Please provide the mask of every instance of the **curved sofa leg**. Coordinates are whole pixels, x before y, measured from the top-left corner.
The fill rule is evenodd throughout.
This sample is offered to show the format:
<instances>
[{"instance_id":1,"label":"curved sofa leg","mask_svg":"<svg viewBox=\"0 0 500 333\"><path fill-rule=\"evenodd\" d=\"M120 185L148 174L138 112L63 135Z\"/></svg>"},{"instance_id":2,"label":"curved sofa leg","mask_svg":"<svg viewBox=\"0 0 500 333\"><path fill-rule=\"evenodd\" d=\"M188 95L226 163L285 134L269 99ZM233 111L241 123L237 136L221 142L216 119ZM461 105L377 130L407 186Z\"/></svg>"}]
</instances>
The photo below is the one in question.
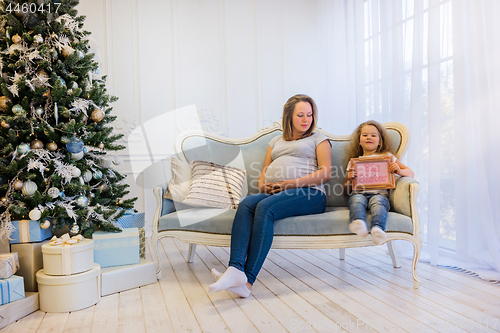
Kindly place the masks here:
<instances>
[{"instance_id":1,"label":"curved sofa leg","mask_svg":"<svg viewBox=\"0 0 500 333\"><path fill-rule=\"evenodd\" d=\"M157 234L154 234L152 238L152 242L153 248L155 252L156 256L156 275L158 280L160 280L162 276L162 261L159 249L159 238Z\"/></svg>"},{"instance_id":2,"label":"curved sofa leg","mask_svg":"<svg viewBox=\"0 0 500 333\"><path fill-rule=\"evenodd\" d=\"M412 242L414 246L414 253L412 263L412 273L413 279L414 289L418 289L421 283L417 275L417 266L421 251L421 243L417 241L412 241Z\"/></svg>"},{"instance_id":3,"label":"curved sofa leg","mask_svg":"<svg viewBox=\"0 0 500 333\"><path fill-rule=\"evenodd\" d=\"M392 243L395 241L388 241L387 244L388 250L391 257L391 259L393 263L393 267L395 268L399 268L401 267L397 253L395 250L395 243Z\"/></svg>"}]
</instances>

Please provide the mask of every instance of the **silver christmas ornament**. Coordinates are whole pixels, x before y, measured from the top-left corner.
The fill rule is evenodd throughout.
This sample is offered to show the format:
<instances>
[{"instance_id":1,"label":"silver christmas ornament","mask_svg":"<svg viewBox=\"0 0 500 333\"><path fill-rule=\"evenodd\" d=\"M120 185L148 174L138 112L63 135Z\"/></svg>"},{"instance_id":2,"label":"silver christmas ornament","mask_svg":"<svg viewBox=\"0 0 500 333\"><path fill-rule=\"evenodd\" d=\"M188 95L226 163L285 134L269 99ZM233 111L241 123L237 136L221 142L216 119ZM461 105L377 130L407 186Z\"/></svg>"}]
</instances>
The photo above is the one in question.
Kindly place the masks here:
<instances>
[{"instance_id":1,"label":"silver christmas ornament","mask_svg":"<svg viewBox=\"0 0 500 333\"><path fill-rule=\"evenodd\" d=\"M71 236L75 236L75 235L79 234L80 230L79 226L78 226L75 221L75 223L71 226L70 230L70 234Z\"/></svg>"},{"instance_id":2,"label":"silver christmas ornament","mask_svg":"<svg viewBox=\"0 0 500 333\"><path fill-rule=\"evenodd\" d=\"M75 167L75 168L72 169L71 174L73 178L75 178L80 177L81 173L81 170Z\"/></svg>"},{"instance_id":3,"label":"silver christmas ornament","mask_svg":"<svg viewBox=\"0 0 500 333\"><path fill-rule=\"evenodd\" d=\"M83 174L83 179L85 182L89 182L92 178L92 172L90 170L86 170Z\"/></svg>"},{"instance_id":4,"label":"silver christmas ornament","mask_svg":"<svg viewBox=\"0 0 500 333\"><path fill-rule=\"evenodd\" d=\"M40 227L43 229L48 229L51 225L51 224L49 220L45 220L41 222L40 223Z\"/></svg>"},{"instance_id":5,"label":"silver christmas ornament","mask_svg":"<svg viewBox=\"0 0 500 333\"><path fill-rule=\"evenodd\" d=\"M35 109L35 112L40 116L44 114L44 109L41 107L39 107Z\"/></svg>"},{"instance_id":6,"label":"silver christmas ornament","mask_svg":"<svg viewBox=\"0 0 500 333\"><path fill-rule=\"evenodd\" d=\"M33 181L29 180L25 182L22 188L22 193L29 196L33 195L37 189L37 185Z\"/></svg>"},{"instance_id":7,"label":"silver christmas ornament","mask_svg":"<svg viewBox=\"0 0 500 333\"><path fill-rule=\"evenodd\" d=\"M34 42L38 44L44 43L43 42L43 37L39 34L36 35L32 38L34 38Z\"/></svg>"},{"instance_id":8,"label":"silver christmas ornament","mask_svg":"<svg viewBox=\"0 0 500 333\"><path fill-rule=\"evenodd\" d=\"M88 204L88 198L86 197L87 196L81 195L76 198L76 204L80 207L86 207Z\"/></svg>"},{"instance_id":9,"label":"silver christmas ornament","mask_svg":"<svg viewBox=\"0 0 500 333\"><path fill-rule=\"evenodd\" d=\"M71 159L75 160L79 160L83 158L84 154L84 152L82 151L78 153L71 153Z\"/></svg>"},{"instance_id":10,"label":"silver christmas ornament","mask_svg":"<svg viewBox=\"0 0 500 333\"><path fill-rule=\"evenodd\" d=\"M113 160L113 164L118 165L122 164L123 163L123 159L119 156L115 156Z\"/></svg>"},{"instance_id":11,"label":"silver christmas ornament","mask_svg":"<svg viewBox=\"0 0 500 333\"><path fill-rule=\"evenodd\" d=\"M103 157L102 159L101 157L100 165L105 168L109 168L111 166L112 162L109 158L105 157Z\"/></svg>"},{"instance_id":12,"label":"silver christmas ornament","mask_svg":"<svg viewBox=\"0 0 500 333\"><path fill-rule=\"evenodd\" d=\"M29 212L29 216L30 220L36 221L40 219L41 215L41 211L39 209L35 208Z\"/></svg>"},{"instance_id":13,"label":"silver christmas ornament","mask_svg":"<svg viewBox=\"0 0 500 333\"><path fill-rule=\"evenodd\" d=\"M26 112L22 106L18 104L17 104L12 107L12 111L16 116L25 115L26 115Z\"/></svg>"},{"instance_id":14,"label":"silver christmas ornament","mask_svg":"<svg viewBox=\"0 0 500 333\"><path fill-rule=\"evenodd\" d=\"M52 198L56 198L58 197L60 193L59 189L55 187L50 187L52 188L49 188L47 192Z\"/></svg>"}]
</instances>

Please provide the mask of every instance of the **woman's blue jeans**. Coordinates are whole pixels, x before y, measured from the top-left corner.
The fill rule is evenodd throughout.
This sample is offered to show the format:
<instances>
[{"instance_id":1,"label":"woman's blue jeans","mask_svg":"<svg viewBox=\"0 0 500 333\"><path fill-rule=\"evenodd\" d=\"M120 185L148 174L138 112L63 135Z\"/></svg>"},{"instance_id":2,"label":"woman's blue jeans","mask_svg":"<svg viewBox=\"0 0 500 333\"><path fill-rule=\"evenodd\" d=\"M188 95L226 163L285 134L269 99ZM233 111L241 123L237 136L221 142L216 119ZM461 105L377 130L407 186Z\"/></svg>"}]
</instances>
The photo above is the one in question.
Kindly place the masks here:
<instances>
[{"instance_id":1,"label":"woman's blue jeans","mask_svg":"<svg viewBox=\"0 0 500 333\"><path fill-rule=\"evenodd\" d=\"M306 187L290 189L272 195L263 193L247 196L240 202L232 225L230 258L229 265L245 272L249 283L253 284L267 256L272 244L274 233L274 221L292 216L323 213L326 207L326 195L318 190Z\"/></svg>"},{"instance_id":2,"label":"woman's blue jeans","mask_svg":"<svg viewBox=\"0 0 500 333\"><path fill-rule=\"evenodd\" d=\"M366 215L367 207L370 211L371 215L371 228L376 226L385 231L387 217L390 206L389 200L387 196L382 194L352 194L349 199L350 222L358 219L366 222Z\"/></svg>"}]
</instances>

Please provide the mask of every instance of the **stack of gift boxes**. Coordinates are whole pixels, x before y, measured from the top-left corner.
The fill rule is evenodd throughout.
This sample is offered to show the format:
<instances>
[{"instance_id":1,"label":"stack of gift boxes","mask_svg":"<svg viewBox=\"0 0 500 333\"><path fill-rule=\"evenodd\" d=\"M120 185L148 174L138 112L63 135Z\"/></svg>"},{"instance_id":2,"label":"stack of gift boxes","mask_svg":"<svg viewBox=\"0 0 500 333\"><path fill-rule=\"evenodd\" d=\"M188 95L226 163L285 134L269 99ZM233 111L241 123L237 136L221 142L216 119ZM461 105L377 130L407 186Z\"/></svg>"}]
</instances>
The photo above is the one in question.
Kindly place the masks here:
<instances>
[{"instance_id":1,"label":"stack of gift boxes","mask_svg":"<svg viewBox=\"0 0 500 333\"><path fill-rule=\"evenodd\" d=\"M35 274L42 266L41 247L46 239L51 237L51 229L41 229L39 221L25 220L11 221L15 229L10 237L10 241L4 240L0 240L0 283L1 304L0 307L0 329L19 319L39 309L39 302Z\"/></svg>"},{"instance_id":2,"label":"stack of gift boxes","mask_svg":"<svg viewBox=\"0 0 500 333\"><path fill-rule=\"evenodd\" d=\"M12 221L15 229L11 236L9 250L9 242L0 242L0 271L0 294L1 300L0 311L0 328L5 326L39 309L46 312L70 312L96 304L101 299L99 297L157 282L154 262L145 259L145 246L144 213L127 212L116 223L123 231L118 233L99 231L94 233L92 239L82 239L76 242L67 235L49 240L52 236L51 228L41 229L39 221Z\"/></svg>"},{"instance_id":3,"label":"stack of gift boxes","mask_svg":"<svg viewBox=\"0 0 500 333\"><path fill-rule=\"evenodd\" d=\"M100 298L100 275L101 269L99 265L94 263L94 241L91 239L86 239L79 235L70 238L69 234L65 234L58 238L55 235L50 242L42 245L43 263L43 268L36 273L36 278L38 286L40 305L40 310L46 312L67 312L79 310L93 305L99 302Z\"/></svg>"},{"instance_id":4,"label":"stack of gift boxes","mask_svg":"<svg viewBox=\"0 0 500 333\"><path fill-rule=\"evenodd\" d=\"M103 296L157 282L156 275L156 269L153 261L145 259L145 248L144 213L134 213L133 210L128 210L122 217L118 219L115 225L121 228L122 232L117 233L111 232L98 231L93 234L93 239L95 243L94 254L95 262L100 264L102 268L101 295Z\"/></svg>"}]
</instances>

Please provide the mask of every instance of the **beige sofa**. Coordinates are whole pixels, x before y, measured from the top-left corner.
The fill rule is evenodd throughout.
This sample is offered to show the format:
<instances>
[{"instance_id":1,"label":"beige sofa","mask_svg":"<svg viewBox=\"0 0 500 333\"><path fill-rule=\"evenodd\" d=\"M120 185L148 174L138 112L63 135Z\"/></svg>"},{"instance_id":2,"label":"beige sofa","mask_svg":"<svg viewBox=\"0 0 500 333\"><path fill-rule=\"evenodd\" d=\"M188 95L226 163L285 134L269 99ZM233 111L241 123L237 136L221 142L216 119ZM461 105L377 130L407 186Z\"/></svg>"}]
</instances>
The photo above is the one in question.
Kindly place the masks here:
<instances>
[{"instance_id":1,"label":"beige sofa","mask_svg":"<svg viewBox=\"0 0 500 333\"><path fill-rule=\"evenodd\" d=\"M272 248L295 248L308 249L331 248L340 249L340 258L345 259L345 248L375 246L370 236L362 238L349 231L348 197L341 192L347 163L346 148L349 142L349 136L337 136L317 129L331 139L332 147L332 178L325 186L327 193L327 209L325 213L308 216L291 217L275 222L275 235ZM152 228L152 239L157 261L157 278L161 278L161 258L158 251L159 239L166 237L173 237L190 244L189 262L193 261L197 244L202 245L226 247L230 245L230 233L235 210L192 207L187 207L162 197L168 185L164 184L154 189L157 205ZM264 158L268 143L274 136L281 135L281 123L275 123L271 126L263 129L251 136L243 139L230 139L209 133L185 132L176 139L176 156L184 161L203 160L247 169L247 179L243 193L253 194L258 192L256 183ZM404 177L397 179L396 190L391 190L390 197L391 209L389 213L386 227L388 248L394 267L400 267L399 260L392 246L392 240L406 240L413 244L412 276L414 289L421 285L417 275L417 265L421 249L421 233L416 201L419 185L415 179ZM403 124L391 122L383 124L387 129L398 158L403 158L409 142L409 132ZM368 224L371 218L368 213Z\"/></svg>"}]
</instances>

